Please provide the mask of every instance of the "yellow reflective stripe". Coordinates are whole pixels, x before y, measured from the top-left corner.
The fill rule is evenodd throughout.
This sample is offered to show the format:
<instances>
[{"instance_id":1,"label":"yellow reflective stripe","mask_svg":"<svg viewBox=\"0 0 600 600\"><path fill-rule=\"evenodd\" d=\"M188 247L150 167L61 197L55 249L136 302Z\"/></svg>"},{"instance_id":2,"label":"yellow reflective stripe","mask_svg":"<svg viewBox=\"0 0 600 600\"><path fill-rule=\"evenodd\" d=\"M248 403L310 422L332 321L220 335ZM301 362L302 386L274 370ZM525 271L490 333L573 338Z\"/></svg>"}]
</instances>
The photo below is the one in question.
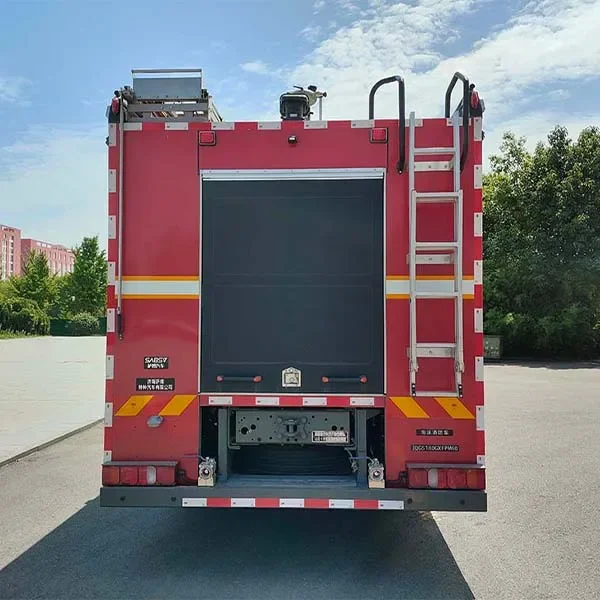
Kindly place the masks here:
<instances>
[{"instance_id":1,"label":"yellow reflective stripe","mask_svg":"<svg viewBox=\"0 0 600 600\"><path fill-rule=\"evenodd\" d=\"M417 402L411 397L390 397L391 400L404 415L409 418L429 418L429 416Z\"/></svg>"},{"instance_id":2,"label":"yellow reflective stripe","mask_svg":"<svg viewBox=\"0 0 600 600\"><path fill-rule=\"evenodd\" d=\"M137 416L150 401L154 397L151 395L137 395L135 396L130 396L126 403L116 412L116 416Z\"/></svg>"},{"instance_id":3,"label":"yellow reflective stripe","mask_svg":"<svg viewBox=\"0 0 600 600\"><path fill-rule=\"evenodd\" d=\"M188 407L196 397L196 395L175 395L166 405L159 413L160 416L180 416Z\"/></svg>"},{"instance_id":4,"label":"yellow reflective stripe","mask_svg":"<svg viewBox=\"0 0 600 600\"><path fill-rule=\"evenodd\" d=\"M462 419L473 420L476 418L458 398L448 397L436 397L435 399L442 408L454 419Z\"/></svg>"}]
</instances>

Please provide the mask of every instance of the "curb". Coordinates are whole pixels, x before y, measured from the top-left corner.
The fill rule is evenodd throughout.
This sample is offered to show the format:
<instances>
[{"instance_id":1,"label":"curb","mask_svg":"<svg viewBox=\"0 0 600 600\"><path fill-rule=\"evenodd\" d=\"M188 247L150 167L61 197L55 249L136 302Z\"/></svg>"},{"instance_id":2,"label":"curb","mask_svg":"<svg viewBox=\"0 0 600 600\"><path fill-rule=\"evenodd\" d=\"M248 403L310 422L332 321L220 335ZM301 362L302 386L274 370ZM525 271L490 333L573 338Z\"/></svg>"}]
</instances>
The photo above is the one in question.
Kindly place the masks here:
<instances>
[{"instance_id":1,"label":"curb","mask_svg":"<svg viewBox=\"0 0 600 600\"><path fill-rule=\"evenodd\" d=\"M90 423L80 427L72 431L65 433L58 437L43 443L0 462L0 468L17 461L30 455L62 441L101 423L105 420L101 418Z\"/></svg>"}]
</instances>

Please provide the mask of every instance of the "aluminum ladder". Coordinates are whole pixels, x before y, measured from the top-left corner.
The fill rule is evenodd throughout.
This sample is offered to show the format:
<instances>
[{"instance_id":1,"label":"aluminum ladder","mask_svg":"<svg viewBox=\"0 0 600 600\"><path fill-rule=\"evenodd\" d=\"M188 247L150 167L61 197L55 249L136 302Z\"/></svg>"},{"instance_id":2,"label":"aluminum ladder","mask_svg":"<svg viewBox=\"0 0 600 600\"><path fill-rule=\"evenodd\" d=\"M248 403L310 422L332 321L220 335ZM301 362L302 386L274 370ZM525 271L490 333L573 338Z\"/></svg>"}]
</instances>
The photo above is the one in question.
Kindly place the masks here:
<instances>
[{"instance_id":1,"label":"aluminum ladder","mask_svg":"<svg viewBox=\"0 0 600 600\"><path fill-rule=\"evenodd\" d=\"M452 116L453 143L452 147L428 147L416 148L415 143L415 130L416 124L415 113L411 112L409 120L409 190L410 194L409 217L409 258L410 338L409 359L411 395L424 397L447 396L462 397L462 375L464 371L463 320L463 193L460 187L460 124L458 112ZM417 331L417 302L419 298L454 299L455 327L454 342L428 343L419 343ZM454 205L454 240L449 242L417 242L417 207L419 203L449 203ZM415 188L415 160L417 156L433 156L436 155L452 155L451 163L453 172L453 191L421 192ZM419 366L418 358L436 358L454 359L455 390L417 390L416 378ZM453 290L448 292L418 290L416 269L418 264L453 264Z\"/></svg>"}]
</instances>

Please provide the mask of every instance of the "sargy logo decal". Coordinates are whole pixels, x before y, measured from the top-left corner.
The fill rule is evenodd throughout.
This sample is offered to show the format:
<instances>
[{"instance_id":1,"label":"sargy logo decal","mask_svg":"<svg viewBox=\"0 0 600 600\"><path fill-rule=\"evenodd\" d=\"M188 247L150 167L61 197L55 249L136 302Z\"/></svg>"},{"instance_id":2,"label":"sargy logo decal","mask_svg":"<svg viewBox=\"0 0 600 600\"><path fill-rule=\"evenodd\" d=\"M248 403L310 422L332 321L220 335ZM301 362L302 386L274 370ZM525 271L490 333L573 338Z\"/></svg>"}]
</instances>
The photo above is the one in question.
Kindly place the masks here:
<instances>
[{"instance_id":1,"label":"sargy logo decal","mask_svg":"<svg viewBox=\"0 0 600 600\"><path fill-rule=\"evenodd\" d=\"M282 387L301 387L301 370L291 367L282 370Z\"/></svg>"}]
</instances>

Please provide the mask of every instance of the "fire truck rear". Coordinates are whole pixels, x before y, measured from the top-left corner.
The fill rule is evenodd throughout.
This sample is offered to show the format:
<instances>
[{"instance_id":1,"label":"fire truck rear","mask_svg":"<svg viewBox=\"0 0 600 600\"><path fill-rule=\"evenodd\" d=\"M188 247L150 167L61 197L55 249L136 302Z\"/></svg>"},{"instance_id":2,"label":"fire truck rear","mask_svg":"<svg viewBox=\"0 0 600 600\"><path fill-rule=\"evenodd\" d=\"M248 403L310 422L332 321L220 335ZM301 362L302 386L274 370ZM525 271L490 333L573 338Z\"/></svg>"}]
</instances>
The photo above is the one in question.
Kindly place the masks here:
<instances>
[{"instance_id":1,"label":"fire truck rear","mask_svg":"<svg viewBox=\"0 0 600 600\"><path fill-rule=\"evenodd\" d=\"M321 103L326 95L313 86L284 93L280 98L281 119L273 122L224 122L203 85L202 71L133 71L133 85L119 89L107 110L109 186L106 393L101 499L102 506L299 508L486 511L483 378L482 249L482 119L468 79L456 72L445 93L445 118L423 118L405 114L405 82L399 75L380 80L369 91L367 119L323 121ZM398 89L398 119L377 119L375 113L377 90L387 83ZM461 103L451 112L452 92L460 81Z\"/></svg>"}]
</instances>

